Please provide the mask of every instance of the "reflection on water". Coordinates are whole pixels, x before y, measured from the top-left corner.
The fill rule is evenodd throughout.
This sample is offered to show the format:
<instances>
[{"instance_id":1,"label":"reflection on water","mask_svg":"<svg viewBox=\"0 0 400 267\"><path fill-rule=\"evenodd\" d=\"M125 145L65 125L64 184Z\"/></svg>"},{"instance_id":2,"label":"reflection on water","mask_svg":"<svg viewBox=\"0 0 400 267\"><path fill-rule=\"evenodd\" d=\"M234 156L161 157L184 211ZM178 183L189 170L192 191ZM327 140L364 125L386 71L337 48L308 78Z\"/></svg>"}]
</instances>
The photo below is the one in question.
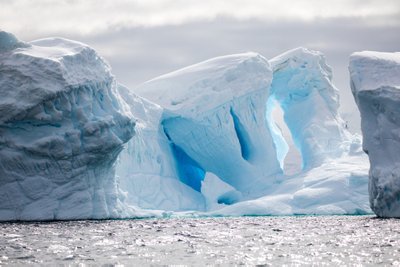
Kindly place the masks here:
<instances>
[{"instance_id":1,"label":"reflection on water","mask_svg":"<svg viewBox=\"0 0 400 267\"><path fill-rule=\"evenodd\" d=\"M136 220L86 221L38 223L0 223L0 265L7 264L30 265L35 264L56 265L148 265L181 264L194 265L217 264L226 265L233 264L268 265L287 264L302 265L306 264L325 265L348 265L369 264L400 265L400 220L390 219L377 219L371 216L294 216L290 217L247 217L225 218L196 218Z\"/></svg>"}]
</instances>

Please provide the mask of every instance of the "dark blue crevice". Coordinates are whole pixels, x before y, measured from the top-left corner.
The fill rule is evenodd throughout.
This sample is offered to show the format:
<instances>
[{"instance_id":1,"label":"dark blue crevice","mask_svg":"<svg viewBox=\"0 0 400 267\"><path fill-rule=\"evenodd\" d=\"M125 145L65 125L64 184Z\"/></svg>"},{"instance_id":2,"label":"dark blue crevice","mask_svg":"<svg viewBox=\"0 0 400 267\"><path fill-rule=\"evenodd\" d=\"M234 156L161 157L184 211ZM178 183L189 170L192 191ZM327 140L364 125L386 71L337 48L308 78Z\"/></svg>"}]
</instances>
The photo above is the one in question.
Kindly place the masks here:
<instances>
[{"instance_id":1,"label":"dark blue crevice","mask_svg":"<svg viewBox=\"0 0 400 267\"><path fill-rule=\"evenodd\" d=\"M251 155L251 150L250 138L247 132L237 116L233 111L231 107L230 112L230 113L232 117L234 125L234 127L240 146L241 152L242 158L248 161L250 159Z\"/></svg>"},{"instance_id":2,"label":"dark blue crevice","mask_svg":"<svg viewBox=\"0 0 400 267\"><path fill-rule=\"evenodd\" d=\"M166 136L170 142L171 149L175 160L179 178L181 182L189 186L195 190L201 193L201 183L205 177L205 171L201 168L199 164L188 155L184 151L184 150L173 142L171 138L167 132L165 128L163 128Z\"/></svg>"},{"instance_id":3,"label":"dark blue crevice","mask_svg":"<svg viewBox=\"0 0 400 267\"><path fill-rule=\"evenodd\" d=\"M203 181L205 176L205 171L191 158L178 146L172 143L171 147L175 158L177 163L178 174L181 181L195 190L201 193L201 181Z\"/></svg>"}]
</instances>

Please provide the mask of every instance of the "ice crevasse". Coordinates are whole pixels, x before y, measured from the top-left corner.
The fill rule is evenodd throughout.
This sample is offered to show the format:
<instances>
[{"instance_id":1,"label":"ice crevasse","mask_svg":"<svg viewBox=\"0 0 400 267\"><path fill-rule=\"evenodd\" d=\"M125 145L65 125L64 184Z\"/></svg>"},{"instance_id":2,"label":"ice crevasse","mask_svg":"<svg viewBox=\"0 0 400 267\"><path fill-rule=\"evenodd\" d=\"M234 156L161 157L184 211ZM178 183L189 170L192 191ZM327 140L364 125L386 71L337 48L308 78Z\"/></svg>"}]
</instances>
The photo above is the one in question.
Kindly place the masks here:
<instances>
[{"instance_id":1,"label":"ice crevasse","mask_svg":"<svg viewBox=\"0 0 400 267\"><path fill-rule=\"evenodd\" d=\"M135 88L129 89L117 83L110 71L109 65L91 48L79 42L58 38L51 38L25 43L18 40L11 34L0 31L0 220L33 220L111 218L177 215L261 215L306 214L352 214L369 213L367 185L368 159L360 150L360 139L347 132L337 111L339 101L337 90L331 83L331 72L321 53L299 48L269 60L256 53L247 53L214 58L153 79ZM303 170L295 175L284 175L282 163L288 147L282 134L271 115L272 103L282 106L284 120L303 159Z\"/></svg>"}]
</instances>

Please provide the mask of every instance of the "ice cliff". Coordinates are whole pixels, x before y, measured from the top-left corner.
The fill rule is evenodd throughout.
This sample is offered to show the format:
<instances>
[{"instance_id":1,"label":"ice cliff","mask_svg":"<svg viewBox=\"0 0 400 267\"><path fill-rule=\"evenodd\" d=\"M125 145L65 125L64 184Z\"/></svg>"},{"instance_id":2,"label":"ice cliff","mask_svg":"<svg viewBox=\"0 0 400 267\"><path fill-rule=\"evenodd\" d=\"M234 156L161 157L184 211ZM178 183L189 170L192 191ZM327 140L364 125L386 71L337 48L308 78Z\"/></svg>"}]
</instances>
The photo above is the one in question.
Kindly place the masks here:
<instances>
[{"instance_id":1,"label":"ice cliff","mask_svg":"<svg viewBox=\"0 0 400 267\"><path fill-rule=\"evenodd\" d=\"M117 91L117 84L110 72L110 67L93 49L81 43L59 38L52 38L26 43L17 40L12 34L0 31L0 220L37 220L127 217L129 208L123 203L114 171L115 162L124 144L133 136L135 123L129 116L125 115L124 105Z\"/></svg>"},{"instance_id":2,"label":"ice cliff","mask_svg":"<svg viewBox=\"0 0 400 267\"><path fill-rule=\"evenodd\" d=\"M389 53L365 51L351 54L349 67L351 79L351 85L352 91L361 114L361 125L363 136L363 149L368 155L370 161L369 182L369 188L370 204L372 209L378 216L385 217L400 217L400 112L399 108L400 98L400 53Z\"/></svg>"}]
</instances>

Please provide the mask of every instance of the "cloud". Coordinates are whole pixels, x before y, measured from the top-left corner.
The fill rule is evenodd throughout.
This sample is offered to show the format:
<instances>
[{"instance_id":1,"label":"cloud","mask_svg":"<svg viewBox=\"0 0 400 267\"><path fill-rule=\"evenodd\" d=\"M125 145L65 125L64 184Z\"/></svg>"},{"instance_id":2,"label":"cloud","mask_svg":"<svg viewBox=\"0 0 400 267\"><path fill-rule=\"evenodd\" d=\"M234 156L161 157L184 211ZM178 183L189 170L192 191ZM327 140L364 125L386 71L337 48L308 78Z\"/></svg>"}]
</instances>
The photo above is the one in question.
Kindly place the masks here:
<instances>
[{"instance_id":1,"label":"cloud","mask_svg":"<svg viewBox=\"0 0 400 267\"><path fill-rule=\"evenodd\" d=\"M348 67L348 57L353 52L363 50L398 51L400 26L369 25L369 20L361 18L321 18L314 21L306 21L290 20L273 22L258 19L240 20L229 18L218 18L211 21L200 21L188 23L181 25L169 25L147 28L138 27L121 29L117 31L109 31L93 36L82 37L71 35L67 37L88 43L109 61L118 80L131 88L145 81L157 76L215 56L252 51L258 52L270 59L287 50L300 46L321 51L325 54L329 65L333 67L334 81L341 93L341 111L346 114L346 119L350 121L350 127L359 130L359 117L349 86ZM394 19L389 16L384 17L389 20Z\"/></svg>"},{"instance_id":2,"label":"cloud","mask_svg":"<svg viewBox=\"0 0 400 267\"><path fill-rule=\"evenodd\" d=\"M349 86L349 80L347 67L349 55L353 52L363 50L396 51L400 42L400 6L397 0L337 0L333 1L315 0L232 0L228 1L206 0L201 1L183 0L116 0L110 1L82 0L0 0L0 27L15 34L24 41L56 35L88 43L110 62L114 73L119 81L132 88L140 83L157 76L215 56L251 51L259 52L267 58L271 58L287 50L300 46L322 51L326 56L329 64L333 67L335 83L341 92L341 110L354 128L359 129L359 116Z\"/></svg>"},{"instance_id":3,"label":"cloud","mask_svg":"<svg viewBox=\"0 0 400 267\"><path fill-rule=\"evenodd\" d=\"M83 1L73 0L0 0L0 25L6 30L18 33L29 32L33 35L42 34L57 34L74 33L82 35L95 34L109 30L142 26L147 27L170 25L179 25L196 21L210 21L220 17L229 17L238 20L258 19L266 21L289 20L314 21L322 18L355 17L370 18L372 23L391 24L398 24L400 20L376 19L400 14L400 6L397 0L337 0L333 1L313 0L232 0L228 1L208 0L111 0L107 1L87 0Z\"/></svg>"}]
</instances>

